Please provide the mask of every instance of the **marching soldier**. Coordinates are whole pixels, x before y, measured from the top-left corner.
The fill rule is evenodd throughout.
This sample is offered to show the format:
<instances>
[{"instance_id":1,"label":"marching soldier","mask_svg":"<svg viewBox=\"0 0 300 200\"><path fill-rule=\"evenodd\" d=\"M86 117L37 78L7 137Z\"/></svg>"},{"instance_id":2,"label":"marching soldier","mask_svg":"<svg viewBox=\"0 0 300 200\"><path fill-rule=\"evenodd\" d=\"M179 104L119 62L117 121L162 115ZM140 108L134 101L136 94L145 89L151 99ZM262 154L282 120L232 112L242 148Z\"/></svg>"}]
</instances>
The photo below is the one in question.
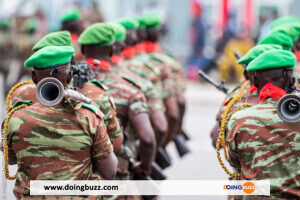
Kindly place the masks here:
<instances>
[{"instance_id":1,"label":"marching soldier","mask_svg":"<svg viewBox=\"0 0 300 200\"><path fill-rule=\"evenodd\" d=\"M84 93L90 98L92 99L95 106L98 107L105 117L103 119L107 128L107 132L112 143L114 148L114 152L117 153L121 151L123 137L121 125L120 125L116 112L114 108L114 103L110 94L106 91L106 87L102 84L96 81L91 81L83 84L83 88L77 88L78 92ZM45 36L37 43L35 45L32 50L35 52L45 47L50 46L71 46L71 37L69 31L57 31L49 34ZM36 93L36 88L35 84L29 82L26 84L22 85L18 88L12 90L11 98L12 100L12 105L21 100L30 100L33 102L37 102Z\"/></svg>"},{"instance_id":2,"label":"marching soldier","mask_svg":"<svg viewBox=\"0 0 300 200\"><path fill-rule=\"evenodd\" d=\"M162 49L160 42L161 38L163 34L163 25L161 16L156 13L149 13L139 18L141 23L142 21L145 25L146 30L138 30L139 38L143 38L143 43L148 56L152 62L155 62L160 67L162 71L167 71L166 76L169 75L173 82L168 84L174 84L175 92L171 95L175 95L178 106L178 111L179 113L178 120L175 132L178 134L182 134L183 130L182 126L184 113L185 113L185 98L183 94L185 89L184 77L181 64L177 58L172 54ZM146 31L146 38L143 37L143 31ZM165 70L163 66L166 66L167 69Z\"/></svg>"},{"instance_id":3,"label":"marching soldier","mask_svg":"<svg viewBox=\"0 0 300 200\"><path fill-rule=\"evenodd\" d=\"M97 79L108 87L108 91L112 96L116 104L118 115L125 130L127 135L126 145L130 147L135 154L136 159L138 154L142 162L134 166L131 172L142 172L148 176L151 172L151 167L155 153L156 145L154 133L149 119L148 110L144 94L135 86L131 83L110 71L111 65L111 57L113 54L113 44L116 37L115 29L111 25L100 23L96 23L86 29L80 36L78 41L82 46L82 52L85 56L92 69L98 73ZM140 141L139 146L139 150L136 149L136 137ZM125 177L127 172L122 172ZM131 127L134 131L130 130Z\"/></svg>"},{"instance_id":4,"label":"marching soldier","mask_svg":"<svg viewBox=\"0 0 300 200\"><path fill-rule=\"evenodd\" d=\"M135 18L127 18L119 21L120 24L124 26L127 30L126 40L125 38L126 47L121 55L125 58L124 64L129 70L144 78L151 80L156 87L161 92L161 96L164 102L166 109L168 120L168 134L164 146L172 140L176 129L176 124L178 121L179 116L177 103L174 94L174 87L170 74L165 73L165 71L161 69L152 62L143 58L135 57L135 52L134 47L138 42L139 38L137 38L137 33L136 31L139 26L139 21Z\"/></svg>"},{"instance_id":5,"label":"marching soldier","mask_svg":"<svg viewBox=\"0 0 300 200\"><path fill-rule=\"evenodd\" d=\"M163 143L167 133L167 122L166 118L164 114L165 108L161 98L160 94L153 85L150 81L135 74L129 70L123 65L122 60L121 54L125 46L124 41L126 37L126 29L121 25L117 23L110 23L109 25L114 26L116 33L116 37L114 45L114 52L111 60L112 64L111 67L111 71L115 72L119 76L124 78L130 82L132 82L136 85L138 85L145 95L147 101L147 105L149 109L149 114L152 125L155 131L156 137L157 146L161 146Z\"/></svg>"},{"instance_id":6,"label":"marching soldier","mask_svg":"<svg viewBox=\"0 0 300 200\"><path fill-rule=\"evenodd\" d=\"M12 20L9 18L5 18L0 21L0 72L2 75L3 73L5 94L7 94L8 90L11 85L10 80L8 80L8 76L10 72L11 73L9 68L11 63L11 60L16 54L15 46L13 40L13 31Z\"/></svg>"},{"instance_id":7,"label":"marching soldier","mask_svg":"<svg viewBox=\"0 0 300 200\"><path fill-rule=\"evenodd\" d=\"M227 138L228 142L229 160L230 164L240 173L240 180L265 180L267 179L271 181L271 197L258 197L261 199L296 199L300 197L299 188L299 180L297 180L297 172L300 167L298 143L297 138L299 134L300 123L287 123L280 119L277 112L276 105L278 99L285 95L294 84L295 80L292 76L296 58L292 52L281 50L270 50L263 53L253 60L247 67L247 71L253 71L252 78L258 90L260 103L249 108L234 113L228 123L228 134ZM255 197L245 196L244 199L253 199Z\"/></svg>"},{"instance_id":8,"label":"marching soldier","mask_svg":"<svg viewBox=\"0 0 300 200\"><path fill-rule=\"evenodd\" d=\"M15 185L14 192L17 199L42 199L47 197L38 196L30 197L30 180L92 180L101 178L92 170L96 170L104 179L111 179L115 176L117 161L113 151L112 145L106 132L106 128L99 111L96 107L70 98L64 98L62 102L55 106L50 107L45 106L38 102L35 103L26 108L14 112L8 122L8 136L9 164L18 164L17 180ZM43 48L32 55L25 63L25 68L33 68L32 75L33 82L37 84L45 78L50 77L58 79L66 89L71 80L70 62L74 51L73 47L63 46L59 47L55 46L51 46ZM56 196L55 199L85 199L85 196Z\"/></svg>"},{"instance_id":9,"label":"marching soldier","mask_svg":"<svg viewBox=\"0 0 300 200\"><path fill-rule=\"evenodd\" d=\"M213 145L215 147L219 133L222 122L226 119L227 115L235 109L240 106L244 103L253 104L258 104L258 96L257 89L252 79L251 79L253 72L245 69L244 72L245 81L241 83L237 86L230 92L226 96L216 117L216 121L217 121L210 134L212 139ZM242 64L245 68L253 60L258 56L266 51L271 50L282 49L281 45L269 44L260 44L262 45L257 45L247 52L248 53L238 60L238 64ZM224 116L224 111L226 112Z\"/></svg>"},{"instance_id":10,"label":"marching soldier","mask_svg":"<svg viewBox=\"0 0 300 200\"><path fill-rule=\"evenodd\" d=\"M83 27L81 19L81 14L80 10L76 9L72 9L64 13L60 16L61 28L61 30L69 31L71 35L72 44L74 49L75 49L75 58L76 62L80 62L85 59L84 58L80 50L80 46L78 42L78 38L82 31L83 31Z\"/></svg>"}]
</instances>

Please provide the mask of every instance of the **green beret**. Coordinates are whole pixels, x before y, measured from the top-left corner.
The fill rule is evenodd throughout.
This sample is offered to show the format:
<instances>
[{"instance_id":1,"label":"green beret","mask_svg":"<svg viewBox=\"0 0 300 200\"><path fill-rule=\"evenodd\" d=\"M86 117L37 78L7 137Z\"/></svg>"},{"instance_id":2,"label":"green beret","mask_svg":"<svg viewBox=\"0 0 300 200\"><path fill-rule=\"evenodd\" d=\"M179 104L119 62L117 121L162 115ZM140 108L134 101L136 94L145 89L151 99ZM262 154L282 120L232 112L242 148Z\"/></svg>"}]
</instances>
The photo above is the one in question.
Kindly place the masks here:
<instances>
[{"instance_id":1,"label":"green beret","mask_svg":"<svg viewBox=\"0 0 300 200\"><path fill-rule=\"evenodd\" d=\"M36 43L32 49L34 52L47 46L72 46L71 36L69 32L67 31L58 31L56 32L50 33L45 36Z\"/></svg>"},{"instance_id":2,"label":"green beret","mask_svg":"<svg viewBox=\"0 0 300 200\"><path fill-rule=\"evenodd\" d=\"M246 70L249 71L259 70L272 69L285 67L294 68L296 60L294 53L284 50L268 50L270 51L266 51L253 60L247 67Z\"/></svg>"},{"instance_id":3,"label":"green beret","mask_svg":"<svg viewBox=\"0 0 300 200\"><path fill-rule=\"evenodd\" d=\"M9 18L3 18L5 19L1 19L0 22L0 29L2 30L6 30L10 28L11 26L11 19Z\"/></svg>"},{"instance_id":4,"label":"green beret","mask_svg":"<svg viewBox=\"0 0 300 200\"><path fill-rule=\"evenodd\" d=\"M278 49L282 49L282 47L278 45L268 44L263 44L261 45L257 45L248 51L243 57L239 59L237 63L239 64L243 64L247 65L258 56L264 52L269 50Z\"/></svg>"},{"instance_id":5,"label":"green beret","mask_svg":"<svg viewBox=\"0 0 300 200\"><path fill-rule=\"evenodd\" d=\"M78 42L83 45L97 45L104 46L109 45L115 42L116 34L116 32L114 28L110 25L103 23L96 23L85 29L79 37Z\"/></svg>"},{"instance_id":6,"label":"green beret","mask_svg":"<svg viewBox=\"0 0 300 200\"><path fill-rule=\"evenodd\" d=\"M154 29L159 28L162 24L162 17L158 14L154 12L150 13L148 13L143 15L143 20L144 18L146 28L149 29Z\"/></svg>"},{"instance_id":7,"label":"green beret","mask_svg":"<svg viewBox=\"0 0 300 200\"><path fill-rule=\"evenodd\" d=\"M280 17L274 20L270 25L270 30L273 30L283 25L286 25L292 23L299 22L299 19L295 17L289 16L287 17Z\"/></svg>"},{"instance_id":8,"label":"green beret","mask_svg":"<svg viewBox=\"0 0 300 200\"><path fill-rule=\"evenodd\" d=\"M38 20L35 18L30 18L28 19L24 22L22 26L22 30L26 31L30 31L34 30L33 31L37 29L38 25Z\"/></svg>"},{"instance_id":9,"label":"green beret","mask_svg":"<svg viewBox=\"0 0 300 200\"><path fill-rule=\"evenodd\" d=\"M146 23L143 17L137 17L135 18L139 21L139 25L138 29L142 29L146 28Z\"/></svg>"},{"instance_id":10,"label":"green beret","mask_svg":"<svg viewBox=\"0 0 300 200\"><path fill-rule=\"evenodd\" d=\"M286 33L279 31L273 31L259 41L257 44L272 44L279 45L281 46L283 50L289 50L291 49L293 45L293 41L291 37Z\"/></svg>"},{"instance_id":11,"label":"green beret","mask_svg":"<svg viewBox=\"0 0 300 200\"><path fill-rule=\"evenodd\" d=\"M56 65L58 65L70 62L71 58L74 53L75 52L73 48L69 46L48 46L41 49L36 52L25 61L25 67L28 68L32 67L36 69L41 69Z\"/></svg>"},{"instance_id":12,"label":"green beret","mask_svg":"<svg viewBox=\"0 0 300 200\"><path fill-rule=\"evenodd\" d=\"M300 24L298 23L293 23L291 24L283 25L279 27L274 29L274 31L278 31L288 34L292 39L294 41L298 39L300 34Z\"/></svg>"},{"instance_id":13,"label":"green beret","mask_svg":"<svg viewBox=\"0 0 300 200\"><path fill-rule=\"evenodd\" d=\"M124 41L126 38L126 30L123 26L118 23L108 23L108 25L111 25L115 30L115 41Z\"/></svg>"},{"instance_id":14,"label":"green beret","mask_svg":"<svg viewBox=\"0 0 300 200\"><path fill-rule=\"evenodd\" d=\"M118 23L125 27L127 29L138 29L139 27L139 22L136 18L132 17L133 18L124 18L119 20Z\"/></svg>"},{"instance_id":15,"label":"green beret","mask_svg":"<svg viewBox=\"0 0 300 200\"><path fill-rule=\"evenodd\" d=\"M81 14L79 10L77 9L74 9L70 10L64 13L60 16L60 21L61 23L71 20L79 20L81 18Z\"/></svg>"}]
</instances>

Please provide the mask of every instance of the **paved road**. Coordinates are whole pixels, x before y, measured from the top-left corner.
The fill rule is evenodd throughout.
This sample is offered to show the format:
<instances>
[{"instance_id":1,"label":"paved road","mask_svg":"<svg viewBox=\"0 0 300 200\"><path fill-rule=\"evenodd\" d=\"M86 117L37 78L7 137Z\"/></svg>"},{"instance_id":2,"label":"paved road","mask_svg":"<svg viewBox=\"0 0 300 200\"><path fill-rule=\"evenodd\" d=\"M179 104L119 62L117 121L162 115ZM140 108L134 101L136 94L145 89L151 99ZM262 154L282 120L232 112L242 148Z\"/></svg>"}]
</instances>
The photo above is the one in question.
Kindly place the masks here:
<instances>
[{"instance_id":1,"label":"paved road","mask_svg":"<svg viewBox=\"0 0 300 200\"><path fill-rule=\"evenodd\" d=\"M211 144L211 141L209 136L209 132L214 123L215 115L224 96L221 92L219 92L214 88L208 85L189 84L186 94L188 104L185 122L185 127L187 131L192 139L189 143L189 147L191 148L191 153L182 159L179 159L173 144L168 147L168 151L172 157L173 165L165 171L169 179L176 180L224 180L228 178L226 174L222 170L217 161L216 154L214 149ZM186 197L178 196L166 196L159 198L163 200L197 200L225 200L226 196L190 196ZM14 181L8 181L6 191L8 200L14 199L12 192ZM5 108L4 105L3 97L0 97L1 103L2 104L1 108ZM1 168L1 180L3 184L3 168ZM11 174L15 173L16 167L11 167L12 171ZM3 117L3 111L0 118L1 120ZM0 197L1 198L2 191Z\"/></svg>"}]
</instances>

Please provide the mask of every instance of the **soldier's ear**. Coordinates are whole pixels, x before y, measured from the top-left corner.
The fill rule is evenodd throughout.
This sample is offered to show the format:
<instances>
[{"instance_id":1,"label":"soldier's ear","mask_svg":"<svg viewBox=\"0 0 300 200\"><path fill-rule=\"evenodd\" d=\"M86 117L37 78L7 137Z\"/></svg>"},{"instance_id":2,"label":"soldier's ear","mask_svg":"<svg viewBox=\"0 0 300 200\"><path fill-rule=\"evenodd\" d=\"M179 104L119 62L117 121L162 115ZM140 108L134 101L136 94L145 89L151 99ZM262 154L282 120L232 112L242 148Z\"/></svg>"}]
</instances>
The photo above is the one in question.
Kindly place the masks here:
<instances>
[{"instance_id":1,"label":"soldier's ear","mask_svg":"<svg viewBox=\"0 0 300 200\"><path fill-rule=\"evenodd\" d=\"M84 56L85 52L85 46L83 45L81 45L81 52Z\"/></svg>"},{"instance_id":2,"label":"soldier's ear","mask_svg":"<svg viewBox=\"0 0 300 200\"><path fill-rule=\"evenodd\" d=\"M253 82L253 83L257 89L258 87L258 81L256 76L256 72L255 74L251 76L251 78Z\"/></svg>"},{"instance_id":3,"label":"soldier's ear","mask_svg":"<svg viewBox=\"0 0 300 200\"><path fill-rule=\"evenodd\" d=\"M114 45L111 45L109 51L109 56L112 57L113 55L114 49Z\"/></svg>"},{"instance_id":4,"label":"soldier's ear","mask_svg":"<svg viewBox=\"0 0 300 200\"><path fill-rule=\"evenodd\" d=\"M294 77L293 76L290 82L290 87L294 86L296 82L296 78Z\"/></svg>"},{"instance_id":5,"label":"soldier's ear","mask_svg":"<svg viewBox=\"0 0 300 200\"><path fill-rule=\"evenodd\" d=\"M37 84L36 72L32 70L31 73L31 77L34 83Z\"/></svg>"}]
</instances>

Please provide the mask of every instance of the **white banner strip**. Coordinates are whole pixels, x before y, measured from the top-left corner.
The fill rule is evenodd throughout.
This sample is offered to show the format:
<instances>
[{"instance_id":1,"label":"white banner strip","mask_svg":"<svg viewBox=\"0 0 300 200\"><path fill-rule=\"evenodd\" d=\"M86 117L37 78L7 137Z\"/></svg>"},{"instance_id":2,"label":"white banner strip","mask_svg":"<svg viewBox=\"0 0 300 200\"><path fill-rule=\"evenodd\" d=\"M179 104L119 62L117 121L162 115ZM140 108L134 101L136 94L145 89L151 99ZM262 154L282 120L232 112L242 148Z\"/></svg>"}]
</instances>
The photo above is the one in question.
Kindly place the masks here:
<instances>
[{"instance_id":1,"label":"white banner strip","mask_svg":"<svg viewBox=\"0 0 300 200\"><path fill-rule=\"evenodd\" d=\"M270 181L235 181L223 180L225 181L217 180L216 181L210 180L167 180L165 181L30 181L30 195L270 195Z\"/></svg>"}]
</instances>

